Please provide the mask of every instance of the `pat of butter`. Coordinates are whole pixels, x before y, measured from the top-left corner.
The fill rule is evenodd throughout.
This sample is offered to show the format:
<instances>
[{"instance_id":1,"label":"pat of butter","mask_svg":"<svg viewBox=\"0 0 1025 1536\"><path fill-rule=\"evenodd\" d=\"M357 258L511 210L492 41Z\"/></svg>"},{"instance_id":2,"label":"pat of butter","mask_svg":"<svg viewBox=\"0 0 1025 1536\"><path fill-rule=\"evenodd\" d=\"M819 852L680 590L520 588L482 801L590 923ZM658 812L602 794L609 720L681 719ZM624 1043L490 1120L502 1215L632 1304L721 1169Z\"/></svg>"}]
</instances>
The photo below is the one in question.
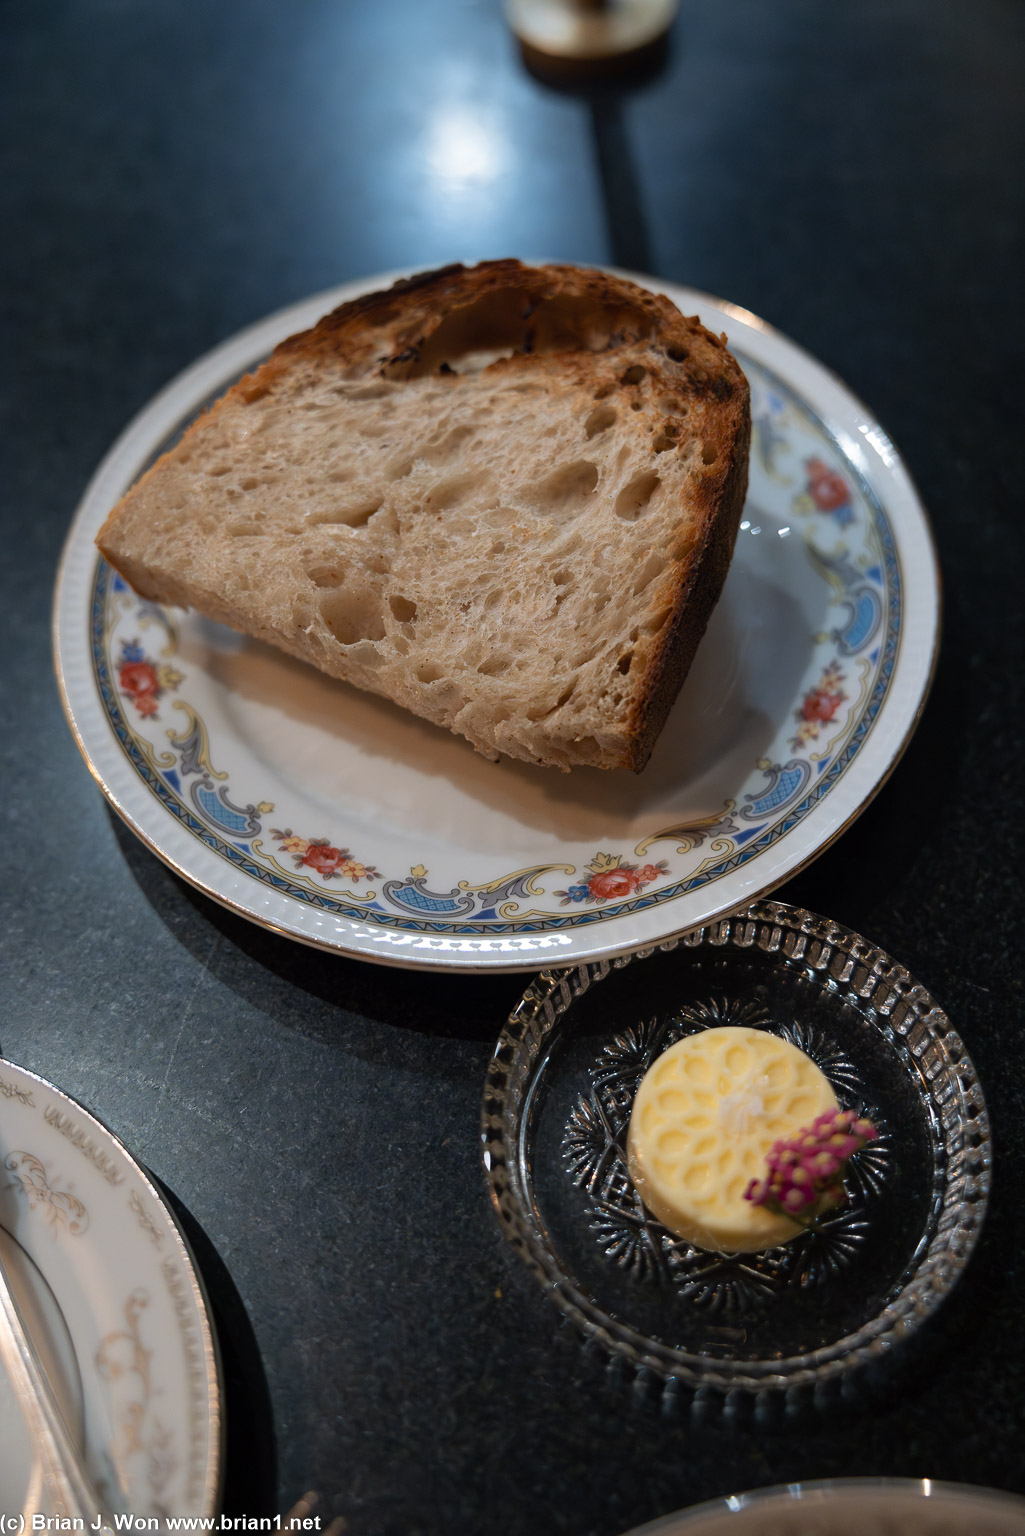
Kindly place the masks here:
<instances>
[{"instance_id":1,"label":"pat of butter","mask_svg":"<svg viewBox=\"0 0 1025 1536\"><path fill-rule=\"evenodd\" d=\"M679 1041L653 1063L637 1090L627 1142L629 1172L645 1205L670 1231L701 1248L727 1253L754 1252L791 1239L802 1230L798 1223L744 1200L750 1181L766 1176L765 1157L777 1140L788 1140L826 1111L838 1108L835 1094L821 1070L799 1048L765 1031L730 1026L708 1029Z\"/></svg>"}]
</instances>

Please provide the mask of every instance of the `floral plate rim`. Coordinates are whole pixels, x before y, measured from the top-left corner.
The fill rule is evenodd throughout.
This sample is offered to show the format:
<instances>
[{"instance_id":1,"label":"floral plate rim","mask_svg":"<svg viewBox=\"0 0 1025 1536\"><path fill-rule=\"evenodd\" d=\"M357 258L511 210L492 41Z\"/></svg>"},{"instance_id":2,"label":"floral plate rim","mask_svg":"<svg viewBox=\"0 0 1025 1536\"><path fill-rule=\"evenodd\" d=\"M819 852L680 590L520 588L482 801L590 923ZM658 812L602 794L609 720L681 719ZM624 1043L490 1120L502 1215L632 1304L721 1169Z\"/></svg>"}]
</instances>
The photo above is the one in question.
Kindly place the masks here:
<instances>
[{"instance_id":1,"label":"floral plate rim","mask_svg":"<svg viewBox=\"0 0 1025 1536\"><path fill-rule=\"evenodd\" d=\"M189 1505L185 1513L198 1518L211 1518L220 1506L226 1454L223 1367L210 1302L191 1245L164 1193L117 1134L74 1096L35 1071L0 1056L0 1136L12 1207L11 1224L4 1227L35 1263L54 1296L69 1336L85 1397L86 1444L106 1467L133 1468L129 1490L135 1508L139 1500L142 1455L151 1491L149 1513L182 1513L181 1509L164 1511L161 1493L169 1478ZM148 1281L160 1276L155 1316L174 1317L181 1394L150 1376L157 1355L149 1309L152 1298L137 1273L131 1285L124 1260L135 1251ZM19 1113L39 1112L39 1139L19 1150L8 1144L10 1119L3 1109L4 1100ZM99 1312L89 1296L106 1293L114 1268L123 1282L121 1308L112 1301ZM142 1396L130 1393L119 1412L115 1385L121 1380L135 1381ZM41 1253L36 1230L49 1229L55 1246ZM105 1334L93 1354L100 1319L121 1329ZM114 1460L110 1432L117 1423L123 1443ZM89 1232L98 1225L107 1230L107 1242ZM143 1324L150 1320L149 1347L143 1342ZM174 1451L176 1433L185 1450ZM95 1277L76 1283L75 1274Z\"/></svg>"},{"instance_id":2,"label":"floral plate rim","mask_svg":"<svg viewBox=\"0 0 1025 1536\"><path fill-rule=\"evenodd\" d=\"M697 892L695 880L673 876L663 890L645 893L644 884L668 878L662 865L599 852L568 890L554 893L564 908L580 901L581 885L611 888L610 860L635 881L625 901L593 897L564 915L517 923L502 922L502 909L472 914L459 926L464 880L448 899L449 917L428 887L422 860L396 881L393 912L373 912L335 898L326 859L349 854L312 835L300 839L287 828L280 838L283 853L296 843L325 888L310 897L301 887L316 882L260 867L223 836L219 840L168 803L168 786L152 783L144 796L119 757L126 732L102 702L113 690L101 667L84 665L75 643L85 621L93 639L97 558L91 542L102 512L139 471L165 431L277 341L333 304L401 275L389 273L316 296L242 331L186 370L144 409L109 452L86 492L65 546L54 598L54 645L62 702L78 746L113 808L148 847L184 878L227 908L275 932L324 949L388 964L421 969L518 971L630 952L653 940L667 940L778 886L830 846L862 811L893 770L918 722L934 672L939 636L938 573L927 518L901 462L876 420L828 370L746 310L677 285L636 277L734 331L730 339L782 381L838 448L869 501L879 508L879 487L886 488L880 517L892 542L897 572L897 625L885 687L830 771L814 784L798 812L804 823L795 829L793 818L725 863L716 889ZM505 880L514 895L535 895L532 882L545 869L519 869ZM360 858L342 859L350 879L377 872ZM561 868L556 844L549 869ZM766 775L785 771L766 762ZM480 908L497 904L478 895ZM504 885L493 879L481 891Z\"/></svg>"}]
</instances>

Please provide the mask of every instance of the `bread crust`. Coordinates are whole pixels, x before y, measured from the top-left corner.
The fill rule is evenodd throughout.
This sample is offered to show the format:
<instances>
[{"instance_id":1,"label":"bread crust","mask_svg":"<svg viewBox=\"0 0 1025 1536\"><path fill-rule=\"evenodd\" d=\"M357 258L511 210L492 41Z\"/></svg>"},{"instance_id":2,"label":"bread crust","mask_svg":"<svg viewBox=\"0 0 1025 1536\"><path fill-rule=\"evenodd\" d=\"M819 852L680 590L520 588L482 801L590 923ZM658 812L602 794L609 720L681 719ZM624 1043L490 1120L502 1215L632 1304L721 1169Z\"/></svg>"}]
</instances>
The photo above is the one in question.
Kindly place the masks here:
<instances>
[{"instance_id":1,"label":"bread crust","mask_svg":"<svg viewBox=\"0 0 1025 1536\"><path fill-rule=\"evenodd\" d=\"M101 550L141 594L154 600L190 605L361 686L378 692L465 735L488 756L506 752L541 764L644 767L679 691L726 578L746 490L750 424L747 380L719 337L679 313L669 300L606 273L572 267L529 267L509 259L423 273L342 305L309 330L283 341L268 360L213 406L115 507L96 540ZM160 486L174 457L203 452L224 413L286 395L300 381L334 378L402 386L427 379L456 389L466 384L448 363L477 346L503 353L487 363L482 377L513 387L531 384L592 403L628 401L652 439L648 450L656 467L691 440L699 442L701 460L690 475L663 573L644 594L654 620L641 626L618 670L630 672L627 704L593 732L572 737L573 725L559 704L535 725L489 727L476 709L447 710L421 688L386 686L346 655L324 654L308 637L259 613L259 602L233 597L189 565L149 558L146 538L157 520L174 530L160 503Z\"/></svg>"}]
</instances>

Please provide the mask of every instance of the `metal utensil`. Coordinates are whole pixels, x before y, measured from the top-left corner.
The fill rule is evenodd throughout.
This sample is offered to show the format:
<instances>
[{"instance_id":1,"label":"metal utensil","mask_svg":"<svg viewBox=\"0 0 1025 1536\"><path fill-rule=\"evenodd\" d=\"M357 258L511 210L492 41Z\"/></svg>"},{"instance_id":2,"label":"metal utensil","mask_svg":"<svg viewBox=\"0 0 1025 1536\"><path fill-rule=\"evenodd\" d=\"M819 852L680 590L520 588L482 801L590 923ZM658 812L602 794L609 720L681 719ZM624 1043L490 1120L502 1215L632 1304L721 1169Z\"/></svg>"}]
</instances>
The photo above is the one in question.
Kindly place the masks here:
<instances>
[{"instance_id":1,"label":"metal utensil","mask_svg":"<svg viewBox=\"0 0 1025 1536\"><path fill-rule=\"evenodd\" d=\"M29 1431L37 1460L23 1516L39 1514L83 1519L87 1529L97 1531L100 1536L112 1536L112 1524L88 1475L82 1456L67 1427L49 1381L23 1323L0 1249L0 1364L5 1369Z\"/></svg>"}]
</instances>

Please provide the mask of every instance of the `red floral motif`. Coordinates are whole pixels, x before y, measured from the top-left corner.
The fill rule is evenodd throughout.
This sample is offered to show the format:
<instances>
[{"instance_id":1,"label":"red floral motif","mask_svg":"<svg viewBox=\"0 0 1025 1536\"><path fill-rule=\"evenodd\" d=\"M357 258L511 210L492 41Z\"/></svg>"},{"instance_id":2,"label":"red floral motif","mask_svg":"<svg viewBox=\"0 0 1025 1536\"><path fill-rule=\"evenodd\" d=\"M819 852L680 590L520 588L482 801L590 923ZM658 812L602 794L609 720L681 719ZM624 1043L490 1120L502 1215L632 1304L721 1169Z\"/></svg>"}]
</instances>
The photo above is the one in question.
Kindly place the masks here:
<instances>
[{"instance_id":1,"label":"red floral motif","mask_svg":"<svg viewBox=\"0 0 1025 1536\"><path fill-rule=\"evenodd\" d=\"M798 724L797 733L790 744L797 749L818 738L822 726L834 721L848 697L842 686L846 676L835 659L823 671L816 686L808 690L795 714Z\"/></svg>"},{"instance_id":2,"label":"red floral motif","mask_svg":"<svg viewBox=\"0 0 1025 1536\"><path fill-rule=\"evenodd\" d=\"M145 717L157 716L159 696L168 688L175 689L183 677L169 666L155 666L145 655L137 640L122 642L122 654L118 667L118 680L122 692L132 703L139 714Z\"/></svg>"},{"instance_id":3,"label":"red floral motif","mask_svg":"<svg viewBox=\"0 0 1025 1536\"><path fill-rule=\"evenodd\" d=\"M342 849L330 844L327 839L309 840L295 835L290 828L285 830L271 829L272 835L281 845L283 851L292 855L297 869L308 867L326 879L338 878L348 879L357 884L362 879L380 878L380 872L373 866L369 866L353 858L348 849Z\"/></svg>"},{"instance_id":4,"label":"red floral motif","mask_svg":"<svg viewBox=\"0 0 1025 1536\"><path fill-rule=\"evenodd\" d=\"M828 692L820 688L811 691L806 695L801 708L801 717L806 721L816 721L827 722L833 719L845 698L842 692Z\"/></svg>"},{"instance_id":5,"label":"red floral motif","mask_svg":"<svg viewBox=\"0 0 1025 1536\"><path fill-rule=\"evenodd\" d=\"M807 492L816 507L821 511L832 512L848 504L850 500L850 492L843 478L819 459L810 459L805 463L808 475Z\"/></svg>"},{"instance_id":6,"label":"red floral motif","mask_svg":"<svg viewBox=\"0 0 1025 1536\"><path fill-rule=\"evenodd\" d=\"M605 900L623 897L630 894L636 889L638 882L638 871L630 867L622 866L618 868L593 874L587 883L591 896L597 900Z\"/></svg>"},{"instance_id":7,"label":"red floral motif","mask_svg":"<svg viewBox=\"0 0 1025 1536\"><path fill-rule=\"evenodd\" d=\"M130 697L138 712L146 717L157 713L157 696L159 692L159 684L155 669L149 662L131 662L120 667L119 680L122 690Z\"/></svg>"},{"instance_id":8,"label":"red floral motif","mask_svg":"<svg viewBox=\"0 0 1025 1536\"><path fill-rule=\"evenodd\" d=\"M570 886L568 890L555 892L562 900L561 905L585 901L600 903L633 895L668 872L667 861L640 866L624 863L620 856L599 853L587 868L588 878Z\"/></svg>"},{"instance_id":9,"label":"red floral motif","mask_svg":"<svg viewBox=\"0 0 1025 1536\"><path fill-rule=\"evenodd\" d=\"M329 845L326 840L322 842L312 842L301 858L301 863L310 867L326 877L333 875L346 860L347 855L344 851Z\"/></svg>"}]
</instances>

